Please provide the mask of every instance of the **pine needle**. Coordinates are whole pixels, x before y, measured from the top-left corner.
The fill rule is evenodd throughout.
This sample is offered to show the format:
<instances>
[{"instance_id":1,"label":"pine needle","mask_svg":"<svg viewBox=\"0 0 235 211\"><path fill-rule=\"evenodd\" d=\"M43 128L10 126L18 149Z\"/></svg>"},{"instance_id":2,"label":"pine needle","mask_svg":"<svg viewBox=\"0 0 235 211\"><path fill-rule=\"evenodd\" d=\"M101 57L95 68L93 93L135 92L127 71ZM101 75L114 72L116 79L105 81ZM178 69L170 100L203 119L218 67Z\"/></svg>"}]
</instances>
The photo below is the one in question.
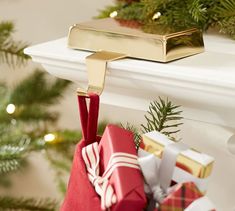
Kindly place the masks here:
<instances>
[{"instance_id":1,"label":"pine needle","mask_svg":"<svg viewBox=\"0 0 235 211\"><path fill-rule=\"evenodd\" d=\"M12 35L14 32L14 24L11 22L0 22L0 64L3 63L5 63L12 67L15 67L24 64L30 58L29 56L24 54L23 50L27 47L27 44L23 42L18 42L13 40Z\"/></svg>"},{"instance_id":2,"label":"pine needle","mask_svg":"<svg viewBox=\"0 0 235 211\"><path fill-rule=\"evenodd\" d=\"M180 131L179 129L174 130L183 124L181 123L183 122L178 122L183 118L181 115L182 111L178 110L181 106L175 105L170 101L168 99L165 101L161 98L159 96L159 100L150 103L149 109L145 118L147 122L144 126L144 124L140 125L142 126L142 131L143 133L150 132L154 130L158 131L170 137L174 134Z\"/></svg>"},{"instance_id":3,"label":"pine needle","mask_svg":"<svg viewBox=\"0 0 235 211\"><path fill-rule=\"evenodd\" d=\"M41 71L40 69L36 69L33 73L16 86L12 92L10 97L10 101L15 104L18 105L30 105L34 104L41 105L48 105L57 103L58 101L62 96L62 95L71 82L66 80L58 79L57 79L52 82L53 81L48 81L46 75L45 71Z\"/></svg>"},{"instance_id":4,"label":"pine needle","mask_svg":"<svg viewBox=\"0 0 235 211\"><path fill-rule=\"evenodd\" d=\"M1 196L0 199L0 211L53 211L57 210L58 206L57 202L48 198L43 199L27 198L16 198L8 196Z\"/></svg>"},{"instance_id":5,"label":"pine needle","mask_svg":"<svg viewBox=\"0 0 235 211\"><path fill-rule=\"evenodd\" d=\"M179 121L183 119L182 115L182 111L179 110L180 106L179 105L175 105L170 101L168 99L164 100L163 99L159 97L159 99L150 103L149 109L146 113L145 118L147 122L146 124L141 124L142 129L140 131L135 127L129 123L126 123L126 125L122 125L120 126L134 133L134 141L137 151L139 147L141 142L141 134L153 131L158 131L164 134L169 137L169 138L174 139L172 136L180 131L179 126L183 124L183 123Z\"/></svg>"}]
</instances>

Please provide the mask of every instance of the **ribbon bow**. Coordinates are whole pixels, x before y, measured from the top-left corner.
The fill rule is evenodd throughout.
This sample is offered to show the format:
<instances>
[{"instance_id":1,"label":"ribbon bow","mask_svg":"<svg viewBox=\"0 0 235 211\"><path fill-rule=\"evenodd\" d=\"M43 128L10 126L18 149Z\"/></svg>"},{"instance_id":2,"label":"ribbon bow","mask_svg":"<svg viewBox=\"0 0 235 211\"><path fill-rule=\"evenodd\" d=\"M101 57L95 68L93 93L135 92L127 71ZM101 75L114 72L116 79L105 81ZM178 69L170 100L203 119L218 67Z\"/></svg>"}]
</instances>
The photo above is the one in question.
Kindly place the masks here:
<instances>
[{"instance_id":1,"label":"ribbon bow","mask_svg":"<svg viewBox=\"0 0 235 211\"><path fill-rule=\"evenodd\" d=\"M174 171L174 167L175 167L178 154L183 151L190 149L188 146L182 143L173 143L166 146L165 147L162 158L159 164L154 155L143 150L139 149L138 155L139 155L138 161L144 177L145 181L145 192L154 194L153 195L154 200L158 203L151 204L148 208L148 210L153 210L153 207L158 206L158 204L162 202L165 197L172 191L174 191L174 186L170 188L170 186ZM204 196L194 201L185 211L214 210L214 205L210 202L208 198ZM200 184L201 180L199 179L194 179L189 173L185 172L184 173L187 177L184 182L189 181L193 181Z\"/></svg>"},{"instance_id":2,"label":"ribbon bow","mask_svg":"<svg viewBox=\"0 0 235 211\"><path fill-rule=\"evenodd\" d=\"M109 181L109 178L112 174L115 169L119 167L128 167L138 169L140 169L137 159L137 157L138 156L127 153L114 153L111 155L105 171L102 176L99 175L100 173L99 165L100 159L98 148L98 143L96 142L87 146L82 149L82 156L86 166L89 180L93 185L95 187L95 191L100 195L101 199L101 210L105 210L109 208L118 201L114 190L112 186Z\"/></svg>"},{"instance_id":3,"label":"ribbon bow","mask_svg":"<svg viewBox=\"0 0 235 211\"><path fill-rule=\"evenodd\" d=\"M148 186L145 188L149 188L149 192L153 193L153 196L155 200L160 204L165 197L171 190L170 186L173 175L175 164L176 166L176 160L179 153L188 149L188 148L189 147L182 143L172 143L174 144L170 144L165 147L164 151L160 165L158 164L156 159L154 155L152 154L146 153L142 150L140 148L139 153L140 158L138 159L143 175Z\"/></svg>"}]
</instances>

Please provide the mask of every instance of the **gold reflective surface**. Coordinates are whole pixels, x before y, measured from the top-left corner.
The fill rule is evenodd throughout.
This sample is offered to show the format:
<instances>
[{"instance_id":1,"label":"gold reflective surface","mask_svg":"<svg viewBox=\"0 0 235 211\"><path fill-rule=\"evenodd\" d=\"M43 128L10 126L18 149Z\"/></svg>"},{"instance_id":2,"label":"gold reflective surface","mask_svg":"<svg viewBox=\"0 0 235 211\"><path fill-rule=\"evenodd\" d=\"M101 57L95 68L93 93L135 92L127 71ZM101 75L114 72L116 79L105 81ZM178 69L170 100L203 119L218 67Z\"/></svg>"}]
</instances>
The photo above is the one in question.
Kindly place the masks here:
<instances>
[{"instance_id":1,"label":"gold reflective surface","mask_svg":"<svg viewBox=\"0 0 235 211\"><path fill-rule=\"evenodd\" d=\"M123 26L120 26L118 22L111 18L106 19L100 19L74 25L70 29L68 37L68 47L75 49L94 51L102 51L100 50L115 52L124 54L130 57L155 61L166 62L203 52L204 48L202 33L199 29L190 29L183 31L171 33L163 32L163 31L158 34L148 34L139 29L135 29Z\"/></svg>"},{"instance_id":2,"label":"gold reflective surface","mask_svg":"<svg viewBox=\"0 0 235 211\"><path fill-rule=\"evenodd\" d=\"M213 166L213 162L212 162L205 166L200 163L189 157L187 157L181 154L179 154L177 158L177 165L178 167L183 169L195 176L199 178L205 178L211 175L212 170ZM143 135L143 141L145 146L144 150L153 154L159 158L161 158L164 150L164 146L157 141L159 140L153 140L151 139L147 136Z\"/></svg>"},{"instance_id":3,"label":"gold reflective surface","mask_svg":"<svg viewBox=\"0 0 235 211\"><path fill-rule=\"evenodd\" d=\"M78 88L77 91L78 95L86 96L89 93L95 93L99 95L101 95L102 92L104 88L105 83L105 79L107 66L107 62L115 60L126 57L126 56L127 55L118 53L105 51L99 51L95 53L94 53L89 56L86 57L86 63L88 71L88 86L87 90L81 89L83 88Z\"/></svg>"}]
</instances>

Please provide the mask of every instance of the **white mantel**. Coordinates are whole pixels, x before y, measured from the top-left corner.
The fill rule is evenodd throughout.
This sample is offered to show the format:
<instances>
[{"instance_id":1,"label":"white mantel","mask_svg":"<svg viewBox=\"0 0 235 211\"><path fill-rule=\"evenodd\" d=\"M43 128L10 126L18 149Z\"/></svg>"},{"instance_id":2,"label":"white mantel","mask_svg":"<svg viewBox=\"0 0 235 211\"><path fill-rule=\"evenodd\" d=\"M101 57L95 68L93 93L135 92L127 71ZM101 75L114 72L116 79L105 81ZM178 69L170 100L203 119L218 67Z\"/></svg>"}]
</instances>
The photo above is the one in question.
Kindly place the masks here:
<instances>
[{"instance_id":1,"label":"white mantel","mask_svg":"<svg viewBox=\"0 0 235 211\"><path fill-rule=\"evenodd\" d=\"M108 104L139 110L147 110L150 100L154 100L159 96L167 96L175 103L183 106L184 114L184 118L215 124L227 126L235 128L235 41L216 35L204 35L205 45L205 52L200 54L165 64L148 61L132 59L125 59L108 63L108 74L106 80L105 92L102 95L102 102ZM30 55L35 62L41 63L48 72L55 76L73 81L79 85L85 86L87 79L85 57L91 54L90 52L68 49L66 43L66 38L64 38L29 47L24 52Z\"/></svg>"}]
</instances>

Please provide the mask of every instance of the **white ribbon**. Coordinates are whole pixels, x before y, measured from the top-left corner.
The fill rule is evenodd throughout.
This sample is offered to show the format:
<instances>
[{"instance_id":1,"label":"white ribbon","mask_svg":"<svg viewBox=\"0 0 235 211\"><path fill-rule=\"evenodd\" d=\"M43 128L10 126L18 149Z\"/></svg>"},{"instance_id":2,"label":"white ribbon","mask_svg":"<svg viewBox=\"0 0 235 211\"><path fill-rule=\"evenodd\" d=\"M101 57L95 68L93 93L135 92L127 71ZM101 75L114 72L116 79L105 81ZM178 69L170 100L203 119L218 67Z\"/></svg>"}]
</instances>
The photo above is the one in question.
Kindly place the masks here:
<instances>
[{"instance_id":1,"label":"white ribbon","mask_svg":"<svg viewBox=\"0 0 235 211\"><path fill-rule=\"evenodd\" d=\"M137 157L138 156L127 153L114 153L111 155L105 171L102 176L99 176L100 172L99 167L100 158L98 148L98 143L96 142L87 146L82 149L82 156L86 166L89 180L92 183L95 188L96 192L100 195L101 199L101 210L105 210L109 208L114 204L116 203L117 199L113 188L108 179L112 174L115 169L119 167L128 167L138 169L140 169L137 159Z\"/></svg>"},{"instance_id":2,"label":"white ribbon","mask_svg":"<svg viewBox=\"0 0 235 211\"><path fill-rule=\"evenodd\" d=\"M184 144L180 143L173 143L166 146L164 150L161 162L159 162L154 155L143 150L139 149L138 155L139 157L138 159L146 184L145 190L147 190L147 193L153 193L153 198L157 201L157 205L162 202L165 197L172 191L174 190L174 187L170 187L171 181L174 176L175 172L177 158L178 154L190 148ZM180 172L183 171L181 175L183 179L179 182L195 181L201 184L203 181L202 179L196 178L187 172L180 169ZM187 211L195 211L193 209ZM184 174L186 176L183 178Z\"/></svg>"},{"instance_id":3,"label":"white ribbon","mask_svg":"<svg viewBox=\"0 0 235 211\"><path fill-rule=\"evenodd\" d=\"M174 143L166 146L163 153L162 159L160 165L158 163L154 155L152 154L147 153L143 153L143 150L139 149L139 159L138 159L145 181L153 194L154 199L160 204L167 194L168 195L171 189L170 186L174 171L174 168L176 164L177 157L180 152L188 149L189 148L185 145L181 143Z\"/></svg>"}]
</instances>

